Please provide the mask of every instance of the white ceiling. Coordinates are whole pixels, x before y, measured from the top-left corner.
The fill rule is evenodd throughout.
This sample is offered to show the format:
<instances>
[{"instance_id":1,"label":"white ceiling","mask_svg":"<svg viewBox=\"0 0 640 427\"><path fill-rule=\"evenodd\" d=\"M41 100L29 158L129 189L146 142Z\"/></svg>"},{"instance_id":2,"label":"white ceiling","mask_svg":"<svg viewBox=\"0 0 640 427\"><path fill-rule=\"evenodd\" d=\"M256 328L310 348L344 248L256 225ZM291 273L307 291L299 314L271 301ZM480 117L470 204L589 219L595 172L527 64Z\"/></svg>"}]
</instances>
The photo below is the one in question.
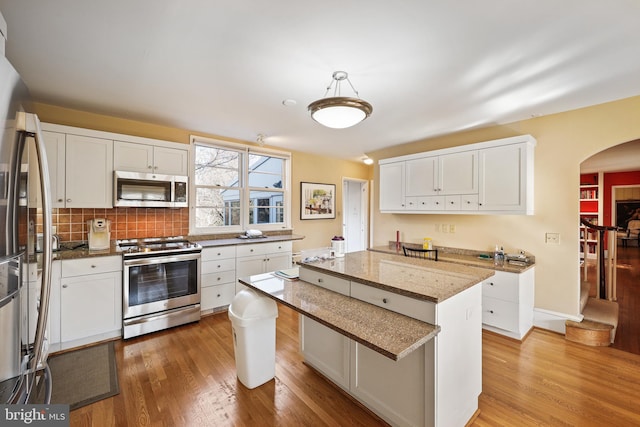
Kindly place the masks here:
<instances>
[{"instance_id":1,"label":"white ceiling","mask_svg":"<svg viewBox=\"0 0 640 427\"><path fill-rule=\"evenodd\" d=\"M268 145L356 160L376 149L467 129L509 122L564 111L640 94L640 0L475 0L326 1L274 0L120 0L98 1L76 0L0 0L0 8L8 25L7 56L22 75L36 100L55 105L252 141L262 132ZM360 96L373 105L373 116L353 128L338 130L323 128L309 118L306 106L323 95L335 70L345 70ZM285 98L297 101L296 106L283 106ZM352 96L350 89L343 87L343 95Z\"/></svg>"}]
</instances>

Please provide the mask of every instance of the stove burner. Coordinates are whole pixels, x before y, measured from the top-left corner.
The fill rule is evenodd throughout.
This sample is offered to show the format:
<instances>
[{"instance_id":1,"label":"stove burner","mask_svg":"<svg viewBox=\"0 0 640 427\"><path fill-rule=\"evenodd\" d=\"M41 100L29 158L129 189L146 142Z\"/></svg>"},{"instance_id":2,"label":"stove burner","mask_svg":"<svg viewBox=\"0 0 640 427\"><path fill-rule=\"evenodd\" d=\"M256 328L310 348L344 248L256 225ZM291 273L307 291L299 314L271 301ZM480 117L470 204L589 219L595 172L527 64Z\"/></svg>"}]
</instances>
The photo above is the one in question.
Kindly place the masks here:
<instances>
[{"instance_id":1,"label":"stove burner","mask_svg":"<svg viewBox=\"0 0 640 427\"><path fill-rule=\"evenodd\" d=\"M201 250L201 246L194 242L190 242L182 236L175 236L173 237L154 238L134 239L124 239L116 241L118 247L125 257L129 256L156 253L163 254L168 253L193 252Z\"/></svg>"}]
</instances>

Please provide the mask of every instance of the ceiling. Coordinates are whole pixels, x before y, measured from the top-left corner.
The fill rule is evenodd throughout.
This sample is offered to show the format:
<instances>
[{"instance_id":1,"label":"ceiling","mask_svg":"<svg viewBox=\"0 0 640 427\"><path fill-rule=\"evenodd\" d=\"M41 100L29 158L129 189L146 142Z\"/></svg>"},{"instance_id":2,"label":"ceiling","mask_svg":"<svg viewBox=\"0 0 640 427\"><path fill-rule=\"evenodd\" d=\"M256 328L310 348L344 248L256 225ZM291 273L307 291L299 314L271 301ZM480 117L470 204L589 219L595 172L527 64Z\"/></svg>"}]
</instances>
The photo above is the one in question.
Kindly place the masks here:
<instances>
[{"instance_id":1,"label":"ceiling","mask_svg":"<svg viewBox=\"0 0 640 427\"><path fill-rule=\"evenodd\" d=\"M38 102L255 142L260 133L268 146L357 160L372 150L463 130L511 122L587 106L640 94L640 3L636 0L545 0L535 1L479 0L324 1L274 0L120 0L98 1L74 0L0 0L0 7L8 26L7 56L21 74ZM324 128L309 118L306 105L323 96L335 70L346 71L359 96L373 105L372 117L353 127L341 130ZM342 96L353 96L349 87L343 86ZM284 106L283 100L294 100L296 105Z\"/></svg>"}]
</instances>

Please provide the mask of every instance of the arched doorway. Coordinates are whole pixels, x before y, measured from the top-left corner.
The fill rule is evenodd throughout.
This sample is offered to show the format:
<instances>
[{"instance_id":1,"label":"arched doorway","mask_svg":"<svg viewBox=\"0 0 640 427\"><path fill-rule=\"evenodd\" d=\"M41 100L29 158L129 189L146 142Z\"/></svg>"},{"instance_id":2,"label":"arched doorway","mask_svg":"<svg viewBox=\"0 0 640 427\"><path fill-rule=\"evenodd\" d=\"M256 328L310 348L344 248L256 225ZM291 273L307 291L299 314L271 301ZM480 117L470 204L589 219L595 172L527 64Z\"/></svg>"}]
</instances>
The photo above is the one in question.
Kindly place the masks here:
<instances>
[{"instance_id":1,"label":"arched doorway","mask_svg":"<svg viewBox=\"0 0 640 427\"><path fill-rule=\"evenodd\" d=\"M640 313L636 313L635 307L640 306L640 240L625 238L628 219L623 217L628 214L630 206L640 205L640 140L634 140L602 151L583 161L580 166L581 178L581 217L592 215L600 225L621 227L621 231L616 232L617 261L615 269L617 288L616 295L620 310L618 327L613 347L640 355ZM596 270L594 256L588 250L583 253L586 269L581 267L581 281L595 282ZM590 243L584 244L590 237L581 231L581 248L589 247ZM592 284L590 295L595 296L597 291ZM595 187L590 186L590 181L590 177L595 177ZM590 200L588 203L583 202L584 198ZM592 210L585 213L590 205ZM592 188L595 193L591 193Z\"/></svg>"}]
</instances>

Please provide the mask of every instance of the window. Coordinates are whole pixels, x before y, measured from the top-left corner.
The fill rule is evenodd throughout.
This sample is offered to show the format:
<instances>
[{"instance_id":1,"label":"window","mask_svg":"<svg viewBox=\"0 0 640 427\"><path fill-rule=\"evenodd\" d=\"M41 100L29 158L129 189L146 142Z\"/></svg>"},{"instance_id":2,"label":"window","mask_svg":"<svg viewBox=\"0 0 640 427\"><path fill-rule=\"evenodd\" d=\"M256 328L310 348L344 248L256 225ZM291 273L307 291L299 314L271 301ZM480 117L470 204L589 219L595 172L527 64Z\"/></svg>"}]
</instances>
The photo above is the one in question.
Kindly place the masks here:
<instances>
[{"instance_id":1,"label":"window","mask_svg":"<svg viewBox=\"0 0 640 427\"><path fill-rule=\"evenodd\" d=\"M241 231L250 228L256 228L266 230L289 228L289 167L290 157L289 153L251 147L204 138L192 136L192 200L196 202L190 213L190 233L195 234L204 234Z\"/></svg>"}]
</instances>

